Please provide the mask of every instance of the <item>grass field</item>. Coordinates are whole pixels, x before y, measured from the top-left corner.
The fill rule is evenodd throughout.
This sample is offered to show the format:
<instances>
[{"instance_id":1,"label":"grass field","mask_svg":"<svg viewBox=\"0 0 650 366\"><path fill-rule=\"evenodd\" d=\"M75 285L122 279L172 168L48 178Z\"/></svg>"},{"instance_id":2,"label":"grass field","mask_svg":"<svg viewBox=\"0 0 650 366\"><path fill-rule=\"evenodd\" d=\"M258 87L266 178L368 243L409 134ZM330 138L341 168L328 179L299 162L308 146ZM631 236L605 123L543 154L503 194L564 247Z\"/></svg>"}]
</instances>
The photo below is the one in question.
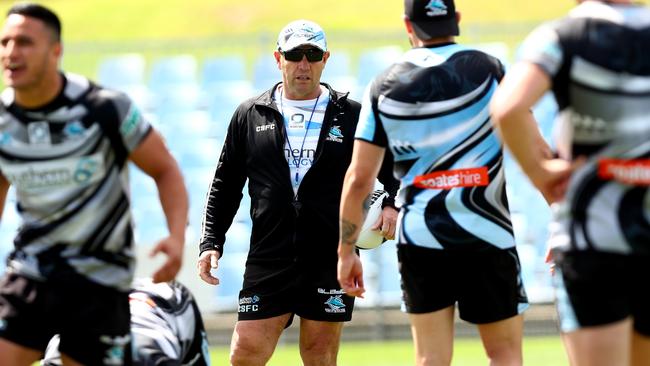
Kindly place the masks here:
<instances>
[{"instance_id":1,"label":"grass field","mask_svg":"<svg viewBox=\"0 0 650 366\"><path fill-rule=\"evenodd\" d=\"M346 342L341 345L338 361L338 366L413 366L413 347L411 341L387 341L385 342L378 342L356 343ZM559 337L527 337L524 342L524 364L528 366L560 366L569 365ZM463 338L456 340L452 365L461 366L488 365L479 338ZM296 366L301 364L297 345L280 345L277 349L268 366ZM211 349L211 360L213 365L228 365L228 350L225 346Z\"/></svg>"}]
</instances>

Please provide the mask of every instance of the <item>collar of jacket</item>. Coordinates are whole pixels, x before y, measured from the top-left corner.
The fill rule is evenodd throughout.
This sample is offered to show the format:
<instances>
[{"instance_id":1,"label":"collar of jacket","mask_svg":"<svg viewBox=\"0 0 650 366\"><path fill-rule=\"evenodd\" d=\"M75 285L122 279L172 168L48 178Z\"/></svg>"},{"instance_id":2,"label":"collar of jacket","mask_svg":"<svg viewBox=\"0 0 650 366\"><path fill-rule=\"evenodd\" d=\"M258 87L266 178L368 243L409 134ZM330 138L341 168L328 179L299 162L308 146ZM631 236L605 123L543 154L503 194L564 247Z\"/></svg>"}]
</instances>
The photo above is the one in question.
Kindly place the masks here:
<instances>
[{"instance_id":1,"label":"collar of jacket","mask_svg":"<svg viewBox=\"0 0 650 366\"><path fill-rule=\"evenodd\" d=\"M281 85L281 82L277 82L273 87L262 94L255 100L254 104L270 107L277 110L277 106L273 97L278 86ZM320 84L326 87L329 92L330 98L330 103L332 103L338 107L343 109L343 105L347 99L349 92L344 93L334 90L329 84L320 82Z\"/></svg>"}]
</instances>

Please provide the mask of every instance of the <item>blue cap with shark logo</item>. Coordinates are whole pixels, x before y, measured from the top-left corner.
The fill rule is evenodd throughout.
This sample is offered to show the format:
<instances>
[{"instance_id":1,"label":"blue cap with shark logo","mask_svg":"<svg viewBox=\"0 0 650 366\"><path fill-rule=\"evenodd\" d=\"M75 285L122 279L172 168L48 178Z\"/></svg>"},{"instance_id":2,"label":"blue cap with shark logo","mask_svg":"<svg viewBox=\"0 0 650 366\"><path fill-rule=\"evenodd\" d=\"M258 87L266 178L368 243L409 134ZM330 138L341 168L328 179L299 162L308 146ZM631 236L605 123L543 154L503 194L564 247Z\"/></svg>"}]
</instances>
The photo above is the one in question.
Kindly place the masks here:
<instances>
[{"instance_id":1,"label":"blue cap with shark logo","mask_svg":"<svg viewBox=\"0 0 650 366\"><path fill-rule=\"evenodd\" d=\"M279 51L289 51L297 47L304 45L311 45L320 49L323 51L327 51L327 44L324 31L319 25L314 22L307 20L297 20L291 22L282 29L278 37L277 45Z\"/></svg>"},{"instance_id":2,"label":"blue cap with shark logo","mask_svg":"<svg viewBox=\"0 0 650 366\"><path fill-rule=\"evenodd\" d=\"M455 36L459 35L459 29L456 14L454 0L404 0L405 14L412 24L415 34L422 40L426 40L439 37Z\"/></svg>"}]
</instances>

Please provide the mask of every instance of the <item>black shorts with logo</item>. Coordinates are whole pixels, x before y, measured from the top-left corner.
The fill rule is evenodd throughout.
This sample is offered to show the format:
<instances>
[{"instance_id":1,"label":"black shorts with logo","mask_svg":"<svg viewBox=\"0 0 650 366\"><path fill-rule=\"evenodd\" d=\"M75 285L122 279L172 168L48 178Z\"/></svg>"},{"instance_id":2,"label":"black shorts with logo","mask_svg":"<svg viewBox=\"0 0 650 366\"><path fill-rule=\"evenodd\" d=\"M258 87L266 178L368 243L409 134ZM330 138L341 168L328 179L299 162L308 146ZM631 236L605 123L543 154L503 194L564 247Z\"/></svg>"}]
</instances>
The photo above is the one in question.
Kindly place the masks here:
<instances>
[{"instance_id":1,"label":"black shorts with logo","mask_svg":"<svg viewBox=\"0 0 650 366\"><path fill-rule=\"evenodd\" d=\"M650 336L650 291L648 285L650 278L650 255L626 255L589 251L575 251L555 255L556 271L553 279L556 289L557 304L562 332L569 332L584 327L605 325L619 321L631 316L634 323L634 330L646 336Z\"/></svg>"},{"instance_id":2,"label":"black shorts with logo","mask_svg":"<svg viewBox=\"0 0 650 366\"><path fill-rule=\"evenodd\" d=\"M51 338L56 334L61 334L60 351L85 365L131 365L130 315L128 300L128 294L96 284L88 282L77 284L56 284L37 281L21 276L9 273L0 279L0 337L25 347L44 351Z\"/></svg>"},{"instance_id":3,"label":"black shorts with logo","mask_svg":"<svg viewBox=\"0 0 650 366\"><path fill-rule=\"evenodd\" d=\"M449 307L457 303L460 318L473 324L484 324L506 319L522 313L529 305L521 279L519 259L515 248L502 250L498 249L473 252L457 250L439 250L410 245L399 244L398 252L404 303L407 312L417 314L433 312Z\"/></svg>"},{"instance_id":4,"label":"black shorts with logo","mask_svg":"<svg viewBox=\"0 0 650 366\"><path fill-rule=\"evenodd\" d=\"M253 264L247 263L243 287L239 294L238 320L255 320L269 318L289 313L294 314L306 319L319 321L340 322L350 321L354 305L354 298L345 294L338 283L335 265L330 268L302 266L297 264L286 267L281 267L265 264Z\"/></svg>"}]
</instances>

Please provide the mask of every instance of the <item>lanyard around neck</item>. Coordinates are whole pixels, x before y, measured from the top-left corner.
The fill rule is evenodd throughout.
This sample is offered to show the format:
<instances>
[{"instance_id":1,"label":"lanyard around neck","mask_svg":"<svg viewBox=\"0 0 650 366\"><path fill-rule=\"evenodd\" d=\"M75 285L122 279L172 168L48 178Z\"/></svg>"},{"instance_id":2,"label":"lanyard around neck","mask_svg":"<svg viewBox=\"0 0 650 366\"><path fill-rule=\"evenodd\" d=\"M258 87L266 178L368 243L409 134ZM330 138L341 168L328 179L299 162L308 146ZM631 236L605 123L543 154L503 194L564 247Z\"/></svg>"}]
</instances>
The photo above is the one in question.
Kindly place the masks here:
<instances>
[{"instance_id":1,"label":"lanyard around neck","mask_svg":"<svg viewBox=\"0 0 650 366\"><path fill-rule=\"evenodd\" d=\"M316 99L306 126L304 135L302 141L299 155L297 156L295 155L288 136L287 129L288 127L284 129L285 136L289 149L290 154L293 159L293 164L296 168L295 179L295 185L299 184L299 175L300 167L303 155L304 146L310 125L318 103L320 97L320 93ZM283 120L286 120L284 113L283 102L283 88L280 92L280 107Z\"/></svg>"}]
</instances>

